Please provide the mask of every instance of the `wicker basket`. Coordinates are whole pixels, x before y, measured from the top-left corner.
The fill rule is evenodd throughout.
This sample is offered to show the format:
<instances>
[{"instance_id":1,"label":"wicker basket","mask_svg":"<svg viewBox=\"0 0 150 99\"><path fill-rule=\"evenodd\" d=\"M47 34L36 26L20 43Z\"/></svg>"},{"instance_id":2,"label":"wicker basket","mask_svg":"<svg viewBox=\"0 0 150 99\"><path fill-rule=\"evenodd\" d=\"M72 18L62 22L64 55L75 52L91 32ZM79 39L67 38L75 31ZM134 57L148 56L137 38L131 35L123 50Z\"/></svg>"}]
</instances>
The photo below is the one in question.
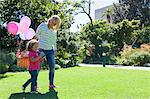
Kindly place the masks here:
<instances>
[{"instance_id":1,"label":"wicker basket","mask_svg":"<svg viewBox=\"0 0 150 99\"><path fill-rule=\"evenodd\" d=\"M17 66L24 68L28 68L30 63L29 62L29 57L24 57L20 58L17 58Z\"/></svg>"}]
</instances>

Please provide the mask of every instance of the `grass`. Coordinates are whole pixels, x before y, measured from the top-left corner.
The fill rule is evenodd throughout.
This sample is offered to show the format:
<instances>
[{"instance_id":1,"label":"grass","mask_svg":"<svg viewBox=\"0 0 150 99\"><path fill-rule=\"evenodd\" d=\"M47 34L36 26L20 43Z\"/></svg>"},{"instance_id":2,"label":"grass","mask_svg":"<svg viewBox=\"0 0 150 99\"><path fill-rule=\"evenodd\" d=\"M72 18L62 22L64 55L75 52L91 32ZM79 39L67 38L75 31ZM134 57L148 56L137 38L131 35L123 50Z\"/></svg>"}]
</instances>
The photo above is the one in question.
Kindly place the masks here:
<instances>
[{"instance_id":1,"label":"grass","mask_svg":"<svg viewBox=\"0 0 150 99\"><path fill-rule=\"evenodd\" d=\"M36 94L22 93L21 90L21 86L29 77L29 76L28 72L14 73L7 73L6 76L8 77L0 79L0 99L52 99L102 99L150 99L150 71L138 70L129 70L119 69L96 67L93 68L89 67L75 67L71 68L63 69L56 70L55 80L55 84L59 86L60 87L53 90L48 91L48 71L41 71L39 74L38 83L40 88L39 90L40 94L34 95ZM27 89L28 93L30 89L30 85Z\"/></svg>"}]
</instances>

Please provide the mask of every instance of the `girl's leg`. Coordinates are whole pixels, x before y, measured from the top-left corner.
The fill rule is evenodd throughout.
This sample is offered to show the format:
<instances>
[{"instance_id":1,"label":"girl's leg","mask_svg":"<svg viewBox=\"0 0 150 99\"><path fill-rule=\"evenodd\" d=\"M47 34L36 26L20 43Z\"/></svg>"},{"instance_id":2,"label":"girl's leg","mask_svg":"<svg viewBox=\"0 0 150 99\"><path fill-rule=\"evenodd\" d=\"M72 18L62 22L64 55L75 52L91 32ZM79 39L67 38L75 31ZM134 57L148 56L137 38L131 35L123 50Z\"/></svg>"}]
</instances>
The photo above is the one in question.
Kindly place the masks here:
<instances>
[{"instance_id":1,"label":"girl's leg","mask_svg":"<svg viewBox=\"0 0 150 99\"><path fill-rule=\"evenodd\" d=\"M40 70L37 70L37 76L36 81L35 88L37 91L38 86L37 81Z\"/></svg>"},{"instance_id":2,"label":"girl's leg","mask_svg":"<svg viewBox=\"0 0 150 99\"><path fill-rule=\"evenodd\" d=\"M40 69L38 70L37 71L37 75L38 75L40 71L42 67L42 62L40 62ZM44 51L42 49L38 49L38 54L41 54L39 53ZM38 87L37 82L36 80L36 89ZM38 78L37 77L37 79L38 79Z\"/></svg>"},{"instance_id":3,"label":"girl's leg","mask_svg":"<svg viewBox=\"0 0 150 99\"><path fill-rule=\"evenodd\" d=\"M34 91L36 91L37 79L38 74L37 70L32 70L31 72L32 76L31 81L31 92Z\"/></svg>"},{"instance_id":4,"label":"girl's leg","mask_svg":"<svg viewBox=\"0 0 150 99\"><path fill-rule=\"evenodd\" d=\"M24 89L24 91L26 87L31 83L31 79L33 75L31 75L33 74L29 71L31 78L22 85Z\"/></svg>"}]
</instances>

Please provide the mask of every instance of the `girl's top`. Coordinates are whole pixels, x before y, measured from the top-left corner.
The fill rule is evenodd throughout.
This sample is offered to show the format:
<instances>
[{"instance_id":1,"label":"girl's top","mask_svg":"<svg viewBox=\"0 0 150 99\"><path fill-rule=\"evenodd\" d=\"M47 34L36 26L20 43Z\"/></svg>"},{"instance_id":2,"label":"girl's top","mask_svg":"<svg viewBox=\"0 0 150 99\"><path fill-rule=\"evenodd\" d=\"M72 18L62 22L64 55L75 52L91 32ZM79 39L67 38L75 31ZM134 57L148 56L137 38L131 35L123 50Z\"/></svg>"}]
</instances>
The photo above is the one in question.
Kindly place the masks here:
<instances>
[{"instance_id":1,"label":"girl's top","mask_svg":"<svg viewBox=\"0 0 150 99\"><path fill-rule=\"evenodd\" d=\"M29 51L29 56L28 54L29 58L30 64L28 69L31 70L39 70L40 68L40 60L36 61L37 62L32 62L30 59L30 57L32 57L36 58L38 55L39 54L35 51Z\"/></svg>"},{"instance_id":2,"label":"girl's top","mask_svg":"<svg viewBox=\"0 0 150 99\"><path fill-rule=\"evenodd\" d=\"M46 23L41 23L38 27L36 31L36 35L38 39L39 44L39 48L46 50L53 50L51 49L56 50L56 45L57 35L56 31L55 31L51 29L51 31L48 27L48 24Z\"/></svg>"}]
</instances>

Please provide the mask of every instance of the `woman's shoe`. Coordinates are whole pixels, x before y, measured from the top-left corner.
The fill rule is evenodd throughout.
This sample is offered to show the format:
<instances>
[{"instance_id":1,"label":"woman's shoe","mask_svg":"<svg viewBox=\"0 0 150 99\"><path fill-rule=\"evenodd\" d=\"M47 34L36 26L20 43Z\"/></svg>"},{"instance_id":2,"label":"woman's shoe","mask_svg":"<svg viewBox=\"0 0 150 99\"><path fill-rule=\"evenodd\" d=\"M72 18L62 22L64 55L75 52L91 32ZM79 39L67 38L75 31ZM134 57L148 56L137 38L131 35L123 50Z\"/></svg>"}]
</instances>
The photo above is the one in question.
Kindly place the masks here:
<instances>
[{"instance_id":1,"label":"woman's shoe","mask_svg":"<svg viewBox=\"0 0 150 99\"><path fill-rule=\"evenodd\" d=\"M53 84L51 84L50 86L49 84L49 89L55 88L57 87Z\"/></svg>"}]
</instances>

